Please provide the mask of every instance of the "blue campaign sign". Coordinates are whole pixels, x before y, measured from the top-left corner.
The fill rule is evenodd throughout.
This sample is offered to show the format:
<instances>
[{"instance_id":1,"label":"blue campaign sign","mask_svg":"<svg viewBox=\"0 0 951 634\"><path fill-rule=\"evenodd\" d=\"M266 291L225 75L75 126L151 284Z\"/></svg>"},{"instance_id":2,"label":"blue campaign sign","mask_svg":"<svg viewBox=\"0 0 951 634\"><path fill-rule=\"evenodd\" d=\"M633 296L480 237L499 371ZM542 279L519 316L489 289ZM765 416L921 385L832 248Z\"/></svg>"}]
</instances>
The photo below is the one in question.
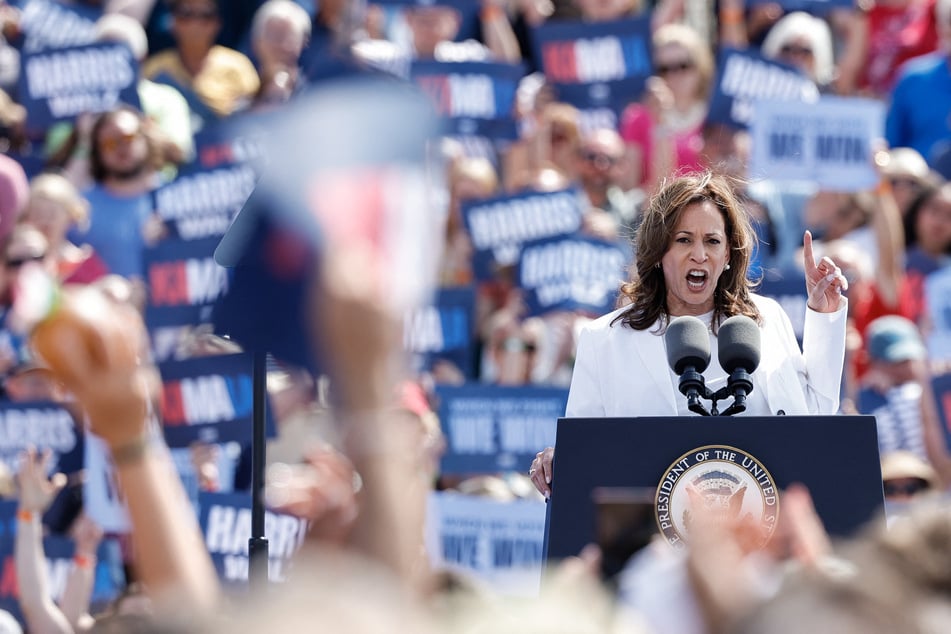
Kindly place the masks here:
<instances>
[{"instance_id":1,"label":"blue campaign sign","mask_svg":"<svg viewBox=\"0 0 951 634\"><path fill-rule=\"evenodd\" d=\"M450 474L489 473L504 471L526 471L537 452L554 444L557 419L564 415L568 391L560 388L465 385L461 386L437 386L438 413L447 442L447 450L441 462L441 472Z\"/></svg>"},{"instance_id":2,"label":"blue campaign sign","mask_svg":"<svg viewBox=\"0 0 951 634\"><path fill-rule=\"evenodd\" d=\"M19 457L30 445L39 450L51 449L52 455L50 473L58 471L69 473L80 470L82 466L83 438L82 427L70 411L59 404L50 402L17 403L0 400L0 460L15 474L19 469Z\"/></svg>"},{"instance_id":3,"label":"blue campaign sign","mask_svg":"<svg viewBox=\"0 0 951 634\"><path fill-rule=\"evenodd\" d=\"M118 596L120 589L125 585L120 552L113 541L107 540L100 544L97 555L93 593L89 601L93 612L104 607ZM47 537L42 540L51 600L57 601L61 600L70 573L74 565L72 561L76 546L72 540L58 537ZM15 539L12 535L0 538L0 609L7 611L27 630L19 602L20 593L14 553ZM7 522L7 517L3 516L2 521Z\"/></svg>"},{"instance_id":4,"label":"blue campaign sign","mask_svg":"<svg viewBox=\"0 0 951 634\"><path fill-rule=\"evenodd\" d=\"M22 52L29 54L46 49L67 47L91 43L95 40L95 23L102 15L102 8L81 3L64 3L57 0L18 0L7 3L21 9L19 26L23 36Z\"/></svg>"},{"instance_id":5,"label":"blue campaign sign","mask_svg":"<svg viewBox=\"0 0 951 634\"><path fill-rule=\"evenodd\" d=\"M815 104L819 98L819 92L814 82L792 66L767 59L753 50L722 49L718 57L718 71L707 119L708 122L725 124L745 130L752 122L754 100L790 101Z\"/></svg>"},{"instance_id":6,"label":"blue campaign sign","mask_svg":"<svg viewBox=\"0 0 951 634\"><path fill-rule=\"evenodd\" d=\"M583 210L582 193L576 190L563 190L555 192L533 192L509 196L503 196L471 202L462 206L463 218L474 248L473 266L475 277L481 281L491 279L501 267L516 265L522 244L531 240L573 234L581 228Z\"/></svg>"},{"instance_id":7,"label":"blue campaign sign","mask_svg":"<svg viewBox=\"0 0 951 634\"><path fill-rule=\"evenodd\" d=\"M778 4L785 12L804 11L817 16L823 16L836 9L854 9L857 3L856 0L751 0L751 5L772 4Z\"/></svg>"},{"instance_id":8,"label":"blue campaign sign","mask_svg":"<svg viewBox=\"0 0 951 634\"><path fill-rule=\"evenodd\" d=\"M224 588L233 591L247 590L248 574L248 542L251 535L251 496L247 494L204 493L199 493L199 516L206 546ZM307 532L307 521L287 515L278 514L267 511L265 517L265 533L268 539L269 581L284 581L292 557L302 544Z\"/></svg>"},{"instance_id":9,"label":"blue campaign sign","mask_svg":"<svg viewBox=\"0 0 951 634\"><path fill-rule=\"evenodd\" d=\"M146 277L149 288L145 317L146 324L150 330L162 327L172 327L210 323L212 306L228 289L228 272L214 261L213 253L219 242L219 238L207 238L189 241L177 239L168 239L146 249L144 254Z\"/></svg>"},{"instance_id":10,"label":"blue campaign sign","mask_svg":"<svg viewBox=\"0 0 951 634\"><path fill-rule=\"evenodd\" d=\"M6 155L18 162L23 169L28 179L32 180L36 176L46 170L47 166L48 158L42 154L42 148L34 148L26 154L22 154L15 152L7 152Z\"/></svg>"},{"instance_id":11,"label":"blue campaign sign","mask_svg":"<svg viewBox=\"0 0 951 634\"><path fill-rule=\"evenodd\" d=\"M621 113L628 104L639 99L643 92L646 79L652 74L650 20L646 16L606 23L550 22L535 28L532 33L534 48L548 82L553 86L559 101L571 104L580 110L589 128L602 127L616 128Z\"/></svg>"},{"instance_id":12,"label":"blue campaign sign","mask_svg":"<svg viewBox=\"0 0 951 634\"><path fill-rule=\"evenodd\" d=\"M524 71L523 65L494 62L458 62L414 61L410 68L410 78L431 100L437 114L448 121L450 128L446 133L462 135L514 140L518 135L514 117L516 89Z\"/></svg>"},{"instance_id":13,"label":"blue campaign sign","mask_svg":"<svg viewBox=\"0 0 951 634\"><path fill-rule=\"evenodd\" d=\"M758 294L771 298L778 302L789 318L798 341L802 344L807 301L807 297L803 273L794 271L780 277L765 277L757 290Z\"/></svg>"},{"instance_id":14,"label":"blue campaign sign","mask_svg":"<svg viewBox=\"0 0 951 634\"><path fill-rule=\"evenodd\" d=\"M195 358L158 364L163 384L161 404L161 413L165 439L170 447L187 447L196 441L211 443L236 442L247 444L252 440L253 394L252 383L252 355L245 353ZM273 417L266 411L268 422ZM273 437L273 423L270 430Z\"/></svg>"},{"instance_id":15,"label":"blue campaign sign","mask_svg":"<svg viewBox=\"0 0 951 634\"><path fill-rule=\"evenodd\" d=\"M28 125L31 129L44 130L57 121L72 119L83 113L99 113L111 110L122 102L139 108L138 87L138 64L128 47L121 43L95 43L59 49L48 49L28 54L23 57L18 89L20 98L28 113Z\"/></svg>"},{"instance_id":16,"label":"blue campaign sign","mask_svg":"<svg viewBox=\"0 0 951 634\"><path fill-rule=\"evenodd\" d=\"M223 165L238 164L251 164L257 171L261 170L266 159L264 149L271 124L275 121L276 112L268 111L259 113L237 113L223 120L217 120L206 123L199 132L194 135L196 154L195 166L207 169L212 169Z\"/></svg>"},{"instance_id":17,"label":"blue campaign sign","mask_svg":"<svg viewBox=\"0 0 951 634\"><path fill-rule=\"evenodd\" d=\"M581 84L557 83L553 85L557 100L574 106L581 111L581 115L585 129L611 128L616 130L623 110L631 103L640 99L645 88L645 77L638 76L612 81Z\"/></svg>"},{"instance_id":18,"label":"blue campaign sign","mask_svg":"<svg viewBox=\"0 0 951 634\"><path fill-rule=\"evenodd\" d=\"M532 30L532 40L536 58L540 63L547 80L556 84L583 84L600 83L637 77L645 79L652 73L650 16L646 13L638 17L610 22L594 23L567 21L549 21Z\"/></svg>"},{"instance_id":19,"label":"blue campaign sign","mask_svg":"<svg viewBox=\"0 0 951 634\"><path fill-rule=\"evenodd\" d=\"M417 308L408 315L404 324L404 349L415 357L413 365L417 371L430 370L437 361L447 361L452 363L469 379L475 379L475 288L469 287L439 289L431 303Z\"/></svg>"},{"instance_id":20,"label":"blue campaign sign","mask_svg":"<svg viewBox=\"0 0 951 634\"><path fill-rule=\"evenodd\" d=\"M250 164L230 163L207 169L195 166L182 170L175 180L159 188L155 194L157 213L173 236L186 241L214 237L220 238L226 232L234 217L251 195L256 183L256 172Z\"/></svg>"},{"instance_id":21,"label":"blue campaign sign","mask_svg":"<svg viewBox=\"0 0 951 634\"><path fill-rule=\"evenodd\" d=\"M945 373L932 378L932 387L937 403L937 407L947 447L951 452L951 373Z\"/></svg>"},{"instance_id":22,"label":"blue campaign sign","mask_svg":"<svg viewBox=\"0 0 951 634\"><path fill-rule=\"evenodd\" d=\"M5 539L11 539L15 536L17 523L16 514L19 504L17 500L0 500L0 540Z\"/></svg>"},{"instance_id":23,"label":"blue campaign sign","mask_svg":"<svg viewBox=\"0 0 951 634\"><path fill-rule=\"evenodd\" d=\"M479 13L481 6L480 0L380 0L373 3L389 9L405 9L415 7L440 6L450 7L458 11L460 20L459 30L455 37L456 41L460 41L477 37L479 26Z\"/></svg>"},{"instance_id":24,"label":"blue campaign sign","mask_svg":"<svg viewBox=\"0 0 951 634\"><path fill-rule=\"evenodd\" d=\"M579 235L539 240L524 244L518 266L517 283L523 292L530 316L558 310L580 310L596 316L615 309L620 284L628 277L626 270L632 259L631 251L620 244Z\"/></svg>"}]
</instances>

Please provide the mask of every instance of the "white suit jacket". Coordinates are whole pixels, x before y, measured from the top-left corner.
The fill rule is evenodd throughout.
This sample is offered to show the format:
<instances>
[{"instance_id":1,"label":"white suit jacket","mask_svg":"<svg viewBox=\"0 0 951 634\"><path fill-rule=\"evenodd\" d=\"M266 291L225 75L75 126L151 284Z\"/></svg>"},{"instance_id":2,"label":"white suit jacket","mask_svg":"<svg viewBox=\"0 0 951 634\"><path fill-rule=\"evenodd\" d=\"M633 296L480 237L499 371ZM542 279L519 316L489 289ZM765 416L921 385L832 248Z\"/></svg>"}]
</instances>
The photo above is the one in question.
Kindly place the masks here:
<instances>
[{"instance_id":1,"label":"white suit jacket","mask_svg":"<svg viewBox=\"0 0 951 634\"><path fill-rule=\"evenodd\" d=\"M677 399L685 399L673 381L668 365L663 334L657 334L657 324L641 332L619 323L610 324L625 309L621 308L588 324L580 334L566 411L566 417L677 416ZM762 315L760 364L754 373L758 388L762 389L770 410L775 414L782 410L788 415L835 414L838 410L845 350L846 306L833 313L819 313L806 308L803 348L799 348L790 320L778 303L771 299L753 294L752 298Z\"/></svg>"}]
</instances>

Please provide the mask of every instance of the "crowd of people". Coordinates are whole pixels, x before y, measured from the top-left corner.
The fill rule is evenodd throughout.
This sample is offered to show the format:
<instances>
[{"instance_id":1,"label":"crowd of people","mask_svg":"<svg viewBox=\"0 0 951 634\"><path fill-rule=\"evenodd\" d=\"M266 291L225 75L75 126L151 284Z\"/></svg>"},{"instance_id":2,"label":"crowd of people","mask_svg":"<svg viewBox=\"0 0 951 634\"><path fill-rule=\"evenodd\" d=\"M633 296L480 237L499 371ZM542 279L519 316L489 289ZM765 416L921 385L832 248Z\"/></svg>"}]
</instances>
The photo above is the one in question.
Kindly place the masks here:
<instances>
[{"instance_id":1,"label":"crowd of people","mask_svg":"<svg viewBox=\"0 0 951 634\"><path fill-rule=\"evenodd\" d=\"M939 502L951 483L943 376L951 359L946 287L951 242L951 90L951 0L883 0L806 3L808 11L787 11L786 3L737 0L486 0L373 4L341 0L27 0L0 4L0 381L5 404L56 403L75 415L77 436L89 431L104 442L128 512L129 528L118 537L128 586L109 606L90 605L103 530L79 510L66 526L51 527L46 511L82 480L83 462L57 475L45 447L30 447L4 467L17 486L15 557L25 629L36 632L260 630L321 624L342 631L538 629L572 632L778 632L809 627L838 631L941 632L949 614L946 544L951 515ZM792 486L784 493L780 524L766 549L751 546L753 527L709 514L687 552L673 553L661 540L644 547L609 585L602 583L596 548L553 566L537 599L505 599L456 571L434 569L423 545L427 495L436 488L539 503L555 489L552 448L510 474L440 473L447 433L436 416L438 386L553 387L565 390L569 416L690 415L663 354L663 329L674 317L699 316L714 336L724 318L750 316L764 331L763 367L753 375L747 414L872 414L876 419L888 520L841 544L827 536L806 490ZM244 607L224 597L189 501L196 492L249 491L251 449L203 442L170 452L161 440L162 388L155 364L250 351L263 340L270 344L267 383L277 436L269 441L267 496L270 508L311 522L290 580ZM749 177L752 138L747 127L710 117L720 59L727 50L751 51L802 75L823 95L881 102L884 137L867 149L877 184L856 192ZM399 189L375 171L412 132L413 120L387 139L355 134L346 113L386 111L393 82L413 83L416 63L508 64L520 73L512 99L513 135L454 130L418 140L428 188L410 204L431 206L416 234L385 234L401 222L374 214L373 201ZM251 165L262 185L241 212L262 236L238 249L265 272L248 287L240 269L228 274L231 297L169 334L151 322L161 280L150 275L149 254L189 238L158 192L226 162ZM607 308L531 309L514 263L477 247L467 213L482 202L565 191L576 197L580 220L572 235L618 248L629 256ZM533 37L546 25L574 23L580 32L646 18L650 68L611 115L594 114L549 76ZM126 45L137 68L136 103L120 103L40 125L26 74L32 54L51 48L116 43ZM471 292L465 357L409 348L405 317L418 305L403 299L399 279L432 279L434 289ZM322 135L311 149L312 132L277 127L280 120L307 127L307 100L346 80L371 82L380 103L338 104L341 120L313 122ZM76 542L70 575L58 604L52 600L41 538L56 531ZM325 174L312 182L287 176L311 152L369 169ZM769 284L787 279L799 284L802 315L769 298ZM639 393L626 379L637 372L645 378Z\"/></svg>"}]
</instances>

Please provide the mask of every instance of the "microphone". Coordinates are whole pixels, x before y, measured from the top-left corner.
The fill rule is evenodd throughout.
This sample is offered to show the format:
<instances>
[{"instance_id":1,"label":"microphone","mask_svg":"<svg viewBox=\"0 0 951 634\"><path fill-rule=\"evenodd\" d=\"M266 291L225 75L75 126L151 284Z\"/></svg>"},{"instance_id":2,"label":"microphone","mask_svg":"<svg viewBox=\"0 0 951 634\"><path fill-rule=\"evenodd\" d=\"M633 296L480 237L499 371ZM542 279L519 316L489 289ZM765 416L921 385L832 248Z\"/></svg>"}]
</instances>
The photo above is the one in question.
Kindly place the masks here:
<instances>
[{"instance_id":1,"label":"microphone","mask_svg":"<svg viewBox=\"0 0 951 634\"><path fill-rule=\"evenodd\" d=\"M720 365L728 374L727 391L734 396L734 402L722 415L730 415L742 412L746 409L745 401L747 396L753 389L751 375L757 368L760 360L761 338L760 330L755 321L745 315L736 315L727 319L721 324L718 334L718 356Z\"/></svg>"},{"instance_id":2,"label":"microphone","mask_svg":"<svg viewBox=\"0 0 951 634\"><path fill-rule=\"evenodd\" d=\"M679 387L680 392L687 396L689 410L702 415L710 415L699 399L707 394L702 373L708 366L711 354L708 328L702 321L692 316L682 316L669 321L665 335L668 364L675 373L680 376Z\"/></svg>"}]
</instances>

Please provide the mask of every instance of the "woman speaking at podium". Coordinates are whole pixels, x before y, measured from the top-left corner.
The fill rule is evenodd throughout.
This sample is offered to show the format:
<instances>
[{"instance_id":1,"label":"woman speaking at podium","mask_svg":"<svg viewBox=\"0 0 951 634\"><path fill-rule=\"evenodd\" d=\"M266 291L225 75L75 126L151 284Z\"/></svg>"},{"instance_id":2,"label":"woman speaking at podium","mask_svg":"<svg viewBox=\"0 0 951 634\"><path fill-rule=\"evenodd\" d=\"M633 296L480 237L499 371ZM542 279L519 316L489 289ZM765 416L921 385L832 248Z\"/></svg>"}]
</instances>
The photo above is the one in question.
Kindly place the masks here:
<instances>
[{"instance_id":1,"label":"woman speaking at podium","mask_svg":"<svg viewBox=\"0 0 951 634\"><path fill-rule=\"evenodd\" d=\"M755 238L749 219L727 179L707 172L670 179L651 199L635 238L636 278L620 287L626 305L590 323L580 334L565 416L571 417L694 416L678 387L679 378L669 366L664 334L672 318L689 315L706 322L711 340L711 360L704 374L705 386L714 392L727 383L727 374L716 359L718 327L726 318L744 314L759 325L761 345L759 366L751 374L753 388L746 400L747 416L833 414L839 409L839 396L845 349L847 281L833 261L825 256L817 264L813 255L811 233L805 232L803 256L807 299L803 346L801 351L789 319L777 302L752 292L753 283L747 276ZM538 490L549 496L554 449L550 447L537 454L529 473Z\"/></svg>"}]
</instances>

